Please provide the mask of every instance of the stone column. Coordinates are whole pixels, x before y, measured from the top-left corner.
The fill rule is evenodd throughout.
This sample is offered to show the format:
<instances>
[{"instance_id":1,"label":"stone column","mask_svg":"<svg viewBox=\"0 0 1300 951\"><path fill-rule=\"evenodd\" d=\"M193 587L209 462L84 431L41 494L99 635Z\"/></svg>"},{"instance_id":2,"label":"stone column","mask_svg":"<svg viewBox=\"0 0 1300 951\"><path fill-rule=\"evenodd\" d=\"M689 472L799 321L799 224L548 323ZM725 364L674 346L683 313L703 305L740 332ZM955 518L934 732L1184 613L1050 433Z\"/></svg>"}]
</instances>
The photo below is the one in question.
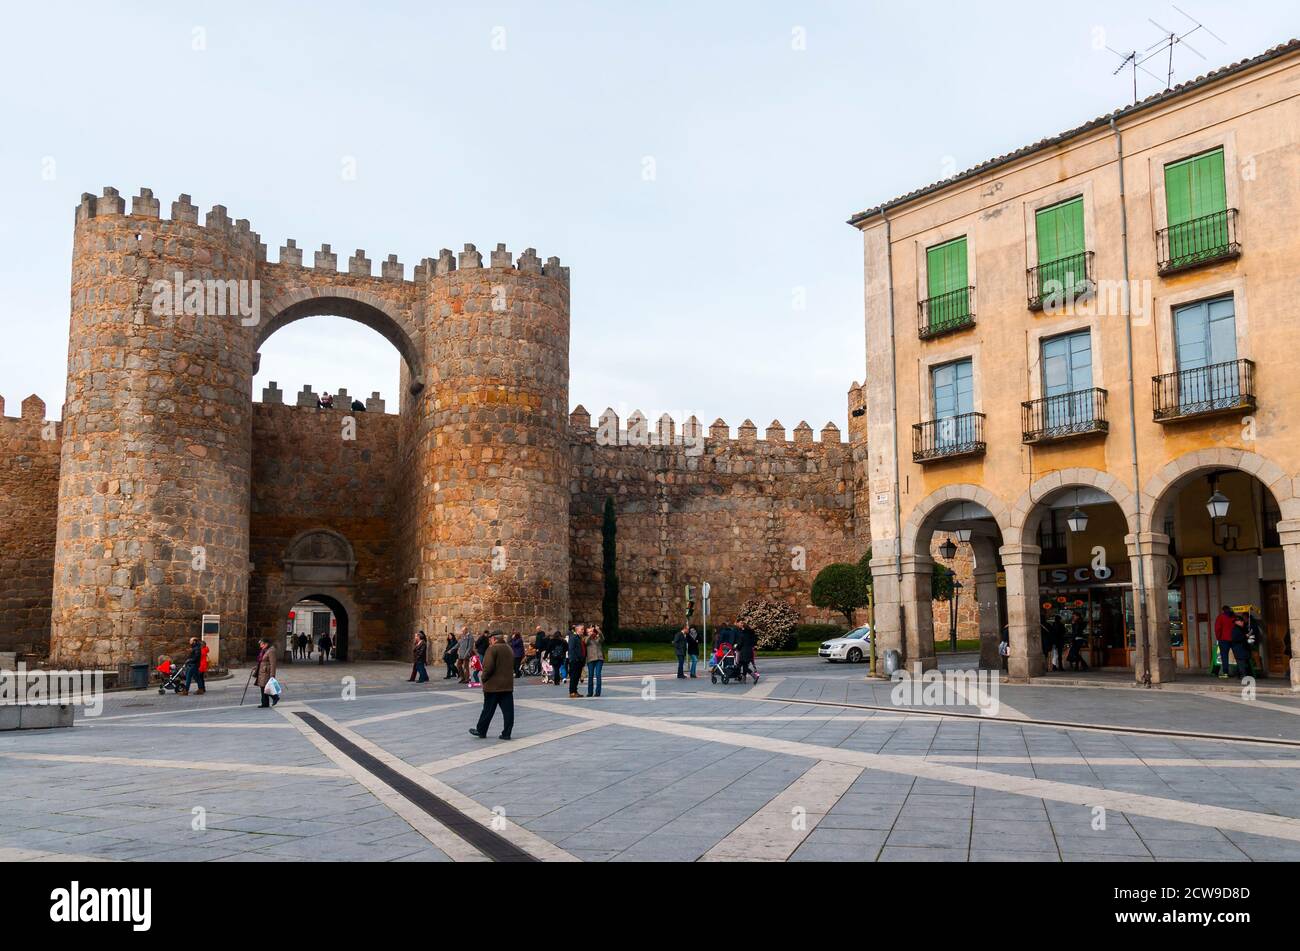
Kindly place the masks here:
<instances>
[{"instance_id":1,"label":"stone column","mask_svg":"<svg viewBox=\"0 0 1300 951\"><path fill-rule=\"evenodd\" d=\"M1293 691L1300 692L1300 644L1297 640L1297 632L1300 632L1300 520L1285 520L1278 523L1278 529L1283 546L1284 556L1285 576L1287 584L1288 630L1292 652L1290 663L1290 680Z\"/></svg>"},{"instance_id":2,"label":"stone column","mask_svg":"<svg viewBox=\"0 0 1300 951\"><path fill-rule=\"evenodd\" d=\"M1135 606L1138 598L1142 600L1145 630L1135 632L1134 676L1137 682L1144 681L1144 658L1149 658L1151 683L1171 682L1175 677L1175 666L1171 651L1168 606L1168 589L1166 569L1170 539L1162 533L1144 532L1137 535L1125 535L1125 542L1131 563ZM1140 558L1137 551L1139 541L1141 549Z\"/></svg>"},{"instance_id":3,"label":"stone column","mask_svg":"<svg viewBox=\"0 0 1300 951\"><path fill-rule=\"evenodd\" d=\"M1032 545L1007 544L1000 547L999 551L1006 574L1007 608L1010 644L1009 679L1025 681L1044 672L1041 648L1041 613L1038 574L1042 548Z\"/></svg>"},{"instance_id":4,"label":"stone column","mask_svg":"<svg viewBox=\"0 0 1300 951\"><path fill-rule=\"evenodd\" d=\"M886 650L896 650L903 654L904 648L900 615L900 594L895 559L889 554L876 555L873 548L873 556L869 563L873 585L874 613L873 626L878 662L878 670L883 671L883 655Z\"/></svg>"},{"instance_id":5,"label":"stone column","mask_svg":"<svg viewBox=\"0 0 1300 951\"><path fill-rule=\"evenodd\" d=\"M974 597L977 603L980 640L980 668L990 670L1001 670L1001 657L999 653L1000 623L998 608L997 564L993 538L973 536L970 543L974 557L972 589L968 595Z\"/></svg>"},{"instance_id":6,"label":"stone column","mask_svg":"<svg viewBox=\"0 0 1300 951\"><path fill-rule=\"evenodd\" d=\"M934 645L932 582L934 562L928 556L904 555L902 559L902 586L900 595L904 616L904 627L905 661L910 670L919 664L924 671L937 667Z\"/></svg>"}]
</instances>

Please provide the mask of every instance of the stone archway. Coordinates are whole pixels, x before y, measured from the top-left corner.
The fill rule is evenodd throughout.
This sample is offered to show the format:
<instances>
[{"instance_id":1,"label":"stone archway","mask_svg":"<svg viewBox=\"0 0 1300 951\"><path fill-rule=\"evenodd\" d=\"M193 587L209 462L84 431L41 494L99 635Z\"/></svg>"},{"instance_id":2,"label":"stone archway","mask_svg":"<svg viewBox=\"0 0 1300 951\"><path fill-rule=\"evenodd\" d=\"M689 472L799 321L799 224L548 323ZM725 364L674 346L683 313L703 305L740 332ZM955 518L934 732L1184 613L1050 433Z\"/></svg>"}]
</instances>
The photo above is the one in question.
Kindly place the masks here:
<instances>
[{"instance_id":1,"label":"stone archway","mask_svg":"<svg viewBox=\"0 0 1300 951\"><path fill-rule=\"evenodd\" d=\"M1143 536L1164 539L1167 547L1169 537L1161 533L1171 509L1183 490L1196 480L1221 471L1241 473L1251 477L1271 495L1281 515L1277 528L1282 547L1286 600L1285 623L1292 650L1290 662L1290 682L1293 690L1300 691L1300 650L1296 649L1300 636L1300 497L1297 493L1296 479L1273 460L1253 451L1222 447L1199 449L1176 458L1160 468L1148 481L1143 495L1151 501L1143 506Z\"/></svg>"},{"instance_id":2,"label":"stone archway","mask_svg":"<svg viewBox=\"0 0 1300 951\"><path fill-rule=\"evenodd\" d=\"M359 624L361 616L357 605L348 590L335 588L317 588L308 586L288 591L281 600L277 616L279 623L284 625L293 606L303 601L316 601L330 608L336 618L335 641L335 658L340 661L347 661L353 651L355 636L354 625Z\"/></svg>"},{"instance_id":3,"label":"stone archway","mask_svg":"<svg viewBox=\"0 0 1300 951\"><path fill-rule=\"evenodd\" d=\"M315 316L338 316L358 322L374 330L392 343L406 365L410 393L419 393L424 385L424 361L417 340L405 323L385 300L367 292L344 286L329 286L322 289L302 288L283 295L267 305L255 335L253 347L255 354L267 339L278 330L295 321Z\"/></svg>"},{"instance_id":4,"label":"stone archway","mask_svg":"<svg viewBox=\"0 0 1300 951\"><path fill-rule=\"evenodd\" d=\"M882 648L901 648L909 664L919 663L925 669L936 665L931 587L935 561L931 554L931 539L937 527L960 503L972 503L985 513L977 517L985 521L991 517L1003 539L1008 527L1008 513L1004 501L982 486L957 483L938 489L916 504L903 527L900 547L901 562L896 564L891 556L873 556L872 564L878 607L876 616ZM993 667L997 641L999 635L995 543L992 539L972 538L975 597L980 607L981 663Z\"/></svg>"},{"instance_id":5,"label":"stone archway","mask_svg":"<svg viewBox=\"0 0 1300 951\"><path fill-rule=\"evenodd\" d=\"M1039 572L1043 554L1038 528L1054 502L1074 489L1089 489L1109 499L1120 511L1124 524L1124 554L1132 567L1133 590L1145 592L1143 617L1158 617L1154 610L1164 596L1163 558L1168 554L1168 538L1136 535L1139 526L1138 497L1134 490L1110 473L1086 467L1073 467L1054 471L1034 481L1011 508L1011 533L1003 552L1007 567L1008 611L1012 618L1010 672L1014 678L1028 678L1042 673L1045 666L1042 650ZM1159 661L1160 638L1150 633L1152 624L1146 623L1147 636L1137 637L1134 667L1136 679L1143 680L1149 669L1152 681L1172 679L1173 671L1166 639L1163 650L1165 661Z\"/></svg>"}]
</instances>

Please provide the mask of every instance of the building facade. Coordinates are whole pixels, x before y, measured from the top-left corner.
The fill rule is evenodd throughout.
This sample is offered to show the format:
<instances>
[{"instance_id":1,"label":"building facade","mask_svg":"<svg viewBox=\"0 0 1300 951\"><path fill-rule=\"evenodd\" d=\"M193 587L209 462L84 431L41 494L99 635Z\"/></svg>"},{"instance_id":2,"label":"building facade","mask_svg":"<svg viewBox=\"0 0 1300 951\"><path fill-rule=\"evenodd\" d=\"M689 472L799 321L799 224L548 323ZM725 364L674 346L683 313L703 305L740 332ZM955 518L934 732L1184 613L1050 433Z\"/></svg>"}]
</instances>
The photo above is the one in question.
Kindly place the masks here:
<instances>
[{"instance_id":1,"label":"building facade","mask_svg":"<svg viewBox=\"0 0 1300 951\"><path fill-rule=\"evenodd\" d=\"M1043 672L1042 622L1056 616L1082 627L1089 666L1131 668L1137 680L1158 682L1209 669L1215 657L1214 620L1223 604L1255 615L1266 633L1258 651L1266 673L1300 683L1300 666L1287 645L1300 624L1300 440L1289 416L1300 382L1291 365L1300 340L1292 302L1300 283L1300 236L1289 224L1300 212L1300 44L1294 41L851 217L865 240L867 485L881 644L902 650L909 662L933 665L927 587L935 532L956 532L971 557L983 652L993 658L1003 629L1010 640L1010 675L1023 679Z\"/></svg>"}]
</instances>

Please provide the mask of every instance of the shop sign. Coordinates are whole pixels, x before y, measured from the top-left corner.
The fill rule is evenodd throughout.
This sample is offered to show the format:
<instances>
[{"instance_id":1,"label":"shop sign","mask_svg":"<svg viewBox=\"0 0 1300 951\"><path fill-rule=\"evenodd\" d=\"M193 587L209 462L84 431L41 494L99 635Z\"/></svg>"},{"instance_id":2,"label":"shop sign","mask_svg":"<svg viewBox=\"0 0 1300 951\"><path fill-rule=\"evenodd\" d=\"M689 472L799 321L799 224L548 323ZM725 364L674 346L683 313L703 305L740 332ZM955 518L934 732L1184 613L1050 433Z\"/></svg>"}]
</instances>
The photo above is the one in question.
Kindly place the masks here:
<instances>
[{"instance_id":1,"label":"shop sign","mask_svg":"<svg viewBox=\"0 0 1300 951\"><path fill-rule=\"evenodd\" d=\"M996 573L996 586L999 588L1006 588L1007 584L1005 571L1000 571Z\"/></svg>"},{"instance_id":2,"label":"shop sign","mask_svg":"<svg viewBox=\"0 0 1300 951\"><path fill-rule=\"evenodd\" d=\"M1085 566L1083 567L1066 567L1045 569L1040 572L1040 584L1055 586L1074 584L1084 584L1109 581L1114 573L1110 567L1100 566L1096 568Z\"/></svg>"},{"instance_id":3,"label":"shop sign","mask_svg":"<svg viewBox=\"0 0 1300 951\"><path fill-rule=\"evenodd\" d=\"M1204 576L1216 574L1216 560L1214 556L1184 558L1182 562L1182 571L1185 576Z\"/></svg>"}]
</instances>

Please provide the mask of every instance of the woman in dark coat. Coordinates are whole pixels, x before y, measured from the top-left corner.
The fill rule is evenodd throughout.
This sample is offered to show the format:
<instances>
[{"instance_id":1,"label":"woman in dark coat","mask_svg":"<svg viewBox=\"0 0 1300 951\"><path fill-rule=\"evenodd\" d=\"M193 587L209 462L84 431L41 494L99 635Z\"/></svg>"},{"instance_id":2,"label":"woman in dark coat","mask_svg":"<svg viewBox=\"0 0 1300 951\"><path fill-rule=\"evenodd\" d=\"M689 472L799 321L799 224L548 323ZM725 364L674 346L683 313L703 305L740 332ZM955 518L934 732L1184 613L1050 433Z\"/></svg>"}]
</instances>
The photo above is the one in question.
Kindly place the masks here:
<instances>
[{"instance_id":1,"label":"woman in dark coat","mask_svg":"<svg viewBox=\"0 0 1300 951\"><path fill-rule=\"evenodd\" d=\"M276 653L267 639L263 638L259 642L259 654L256 662L254 683L258 687L261 698L260 706L265 708L278 704L279 696L268 695L264 689L269 681L277 674Z\"/></svg>"},{"instance_id":2,"label":"woman in dark coat","mask_svg":"<svg viewBox=\"0 0 1300 951\"><path fill-rule=\"evenodd\" d=\"M447 641L444 648L443 659L446 666L447 672L444 679L449 679L458 677L459 673L457 668L458 652L457 639L453 632L448 632Z\"/></svg>"},{"instance_id":3,"label":"woman in dark coat","mask_svg":"<svg viewBox=\"0 0 1300 951\"><path fill-rule=\"evenodd\" d=\"M525 645L522 635L517 632L511 636L509 645L511 649L514 661L514 676L517 678L521 676L521 667L525 654Z\"/></svg>"},{"instance_id":4,"label":"woman in dark coat","mask_svg":"<svg viewBox=\"0 0 1300 951\"><path fill-rule=\"evenodd\" d=\"M426 633L422 630L417 633L413 648L413 668L408 682L416 682L418 677L418 683L427 683L429 679L426 666L427 660L428 645Z\"/></svg>"}]
</instances>

